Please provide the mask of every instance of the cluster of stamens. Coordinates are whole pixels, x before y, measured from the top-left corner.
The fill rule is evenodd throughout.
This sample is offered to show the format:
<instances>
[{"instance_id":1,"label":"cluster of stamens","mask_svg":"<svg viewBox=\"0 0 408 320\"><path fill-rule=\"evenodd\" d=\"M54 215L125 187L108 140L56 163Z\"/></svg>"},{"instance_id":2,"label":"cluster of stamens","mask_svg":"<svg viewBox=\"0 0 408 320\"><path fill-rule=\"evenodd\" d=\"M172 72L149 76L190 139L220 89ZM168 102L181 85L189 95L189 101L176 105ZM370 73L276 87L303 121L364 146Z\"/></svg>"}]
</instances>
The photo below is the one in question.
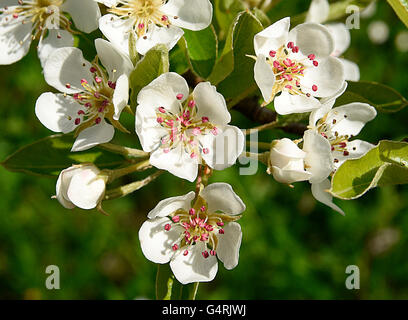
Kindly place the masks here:
<instances>
[{"instance_id":1,"label":"cluster of stamens","mask_svg":"<svg viewBox=\"0 0 408 320\"><path fill-rule=\"evenodd\" d=\"M181 226L184 230L176 242L172 246L172 251L182 250L184 256L188 256L190 248L200 242L204 243L205 247L204 251L201 252L204 258L208 258L210 254L215 257L218 243L218 234L224 234L223 227L225 223L224 221L227 217L223 214L213 213L207 213L207 207L205 204L197 208L193 207L187 212L181 209L178 210L171 215L171 221L164 226L164 230L168 231L176 225Z\"/></svg>"},{"instance_id":2,"label":"cluster of stamens","mask_svg":"<svg viewBox=\"0 0 408 320\"><path fill-rule=\"evenodd\" d=\"M327 115L318 121L317 125L317 129L320 134L330 142L332 152L336 151L341 153L345 156L349 156L350 152L348 148L349 139L352 138L352 135L341 135L336 131L332 131L332 126L338 124L342 119L338 120L339 119L333 119L330 124L326 122ZM339 162L338 159L334 159L335 164ZM347 118L347 115L343 115L343 119ZM353 151L355 151L357 147L353 147Z\"/></svg>"},{"instance_id":3,"label":"cluster of stamens","mask_svg":"<svg viewBox=\"0 0 408 320\"><path fill-rule=\"evenodd\" d=\"M168 134L161 139L161 147L166 154L172 149L175 148L181 143L184 151L188 153L192 159L201 157L201 152L207 155L210 151L208 148L202 147L199 142L198 137L202 135L209 134L217 135L219 131L217 127L213 125L208 117L197 117L197 106L195 100L187 100L179 113L175 114L161 106L156 109L156 120L161 126L167 130ZM183 94L177 94L176 97L179 100L183 99Z\"/></svg>"},{"instance_id":4,"label":"cluster of stamens","mask_svg":"<svg viewBox=\"0 0 408 320\"><path fill-rule=\"evenodd\" d=\"M72 96L83 108L77 112L77 117L73 118L70 117L69 120L74 121L75 125L79 126L78 129L80 131L92 125L101 123L102 119L106 117L113 123L112 117L114 112L113 108L112 99L116 83L109 80L109 79L105 71L100 67L96 61L95 61L89 71L93 74L93 82L89 83L86 79L81 79L81 84L84 90L82 92L73 94ZM71 84L67 83L66 85L67 89L71 88Z\"/></svg>"},{"instance_id":5,"label":"cluster of stamens","mask_svg":"<svg viewBox=\"0 0 408 320\"><path fill-rule=\"evenodd\" d=\"M5 24L16 22L21 24L32 23L31 33L27 37L20 41L20 45L30 37L33 40L37 39L41 42L50 24L60 29L64 29L72 33L76 33L71 28L71 22L63 13L58 11L64 0L18 0L19 5L13 8L13 10L7 7L0 9L0 11L4 16L3 20ZM58 34L57 37L59 38L62 36Z\"/></svg>"},{"instance_id":6,"label":"cluster of stamens","mask_svg":"<svg viewBox=\"0 0 408 320\"><path fill-rule=\"evenodd\" d=\"M170 27L170 22L168 16L161 12L161 7L164 3L163 0L122 0L124 1L119 1L118 5L108 10L108 12L112 13L118 16L123 19L133 19L133 29L138 37L144 37L150 23L160 26L165 27ZM178 17L174 17L175 19Z\"/></svg>"},{"instance_id":7,"label":"cluster of stamens","mask_svg":"<svg viewBox=\"0 0 408 320\"><path fill-rule=\"evenodd\" d=\"M291 52L295 54L299 52L299 48L292 42L288 42L286 46L280 47L277 51L271 50L267 60L272 68L276 78L270 101L274 99L275 95L286 89L290 94L301 95L310 97L310 93L305 94L302 90L300 82L301 78L304 77L304 72L307 67L304 63L305 58L299 61L289 58ZM307 59L311 61L314 67L320 66L314 54L309 54ZM313 85L310 89L315 92L318 90L317 85Z\"/></svg>"}]
</instances>

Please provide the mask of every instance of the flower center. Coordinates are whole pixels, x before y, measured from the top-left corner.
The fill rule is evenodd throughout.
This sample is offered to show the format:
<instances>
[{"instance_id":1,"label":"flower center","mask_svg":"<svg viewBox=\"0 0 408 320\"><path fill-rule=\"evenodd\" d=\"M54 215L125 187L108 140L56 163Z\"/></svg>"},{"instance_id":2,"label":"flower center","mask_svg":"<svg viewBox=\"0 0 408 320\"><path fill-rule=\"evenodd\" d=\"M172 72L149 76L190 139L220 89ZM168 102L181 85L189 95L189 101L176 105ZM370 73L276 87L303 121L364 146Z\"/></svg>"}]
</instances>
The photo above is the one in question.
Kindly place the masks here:
<instances>
[{"instance_id":1,"label":"flower center","mask_svg":"<svg viewBox=\"0 0 408 320\"><path fill-rule=\"evenodd\" d=\"M305 94L302 90L300 81L303 76L304 78L304 72L308 67L305 63L306 59L310 61L314 67L318 67L319 64L314 54L310 54L308 57L298 61L294 59L289 58L290 52L295 53L299 53L299 48L292 42L287 42L289 43L285 46L280 47L277 51L271 50L267 58L267 62L271 65L276 78L275 82L269 102L274 99L275 95L285 90L294 95L301 95L310 97L310 93ZM319 89L314 84L310 89L315 92Z\"/></svg>"},{"instance_id":2,"label":"flower center","mask_svg":"<svg viewBox=\"0 0 408 320\"><path fill-rule=\"evenodd\" d=\"M240 217L234 217L216 213L209 213L205 201L199 197L199 198L193 207L187 212L182 209L175 211L171 216L171 221L163 227L168 232L173 226L178 225L184 229L177 241L172 246L173 251L182 250L184 256L188 255L192 247L193 246L200 242L204 243L205 247L204 251L202 251L202 257L207 258L211 255L215 257L218 243L218 234L224 234L223 225L227 222L236 220Z\"/></svg>"},{"instance_id":3,"label":"flower center","mask_svg":"<svg viewBox=\"0 0 408 320\"><path fill-rule=\"evenodd\" d=\"M73 34L75 32L70 28L71 23L67 17L60 12L60 7L63 3L63 0L18 0L18 5L11 9L7 7L0 9L1 12L6 15L4 19L5 23L22 23L20 24L32 23L31 40L37 39L42 40L45 34L46 30L53 28L54 29L65 29ZM28 38L26 38L19 43L21 44Z\"/></svg>"},{"instance_id":4,"label":"flower center","mask_svg":"<svg viewBox=\"0 0 408 320\"><path fill-rule=\"evenodd\" d=\"M168 134L162 138L160 147L163 148L163 152L168 153L171 149L175 148L180 144L182 144L182 148L189 154L192 159L199 157L201 157L201 153L208 154L210 150L201 146L198 138L203 135L209 134L218 135L218 128L211 123L208 117L197 117L197 107L194 100L188 100L180 110L179 114L174 114L163 107L159 106L156 111L157 121L161 126L167 130ZM183 94L179 94L175 97L179 100L183 99Z\"/></svg>"},{"instance_id":5,"label":"flower center","mask_svg":"<svg viewBox=\"0 0 408 320\"><path fill-rule=\"evenodd\" d=\"M349 139L352 138L352 135L339 135L338 131L333 130L333 126L339 123L342 119L333 119L329 124L326 120L328 113L323 118L318 121L317 125L317 129L318 133L328 140L331 146L331 150L334 151L341 152L345 156L349 156L350 152L348 148ZM339 162L338 159L334 159L335 164ZM343 115L343 119L347 118L347 115ZM356 150L356 147L353 147L353 151Z\"/></svg>"},{"instance_id":6,"label":"flower center","mask_svg":"<svg viewBox=\"0 0 408 320\"><path fill-rule=\"evenodd\" d=\"M128 18L133 19L133 29L139 37L145 34L150 23L153 23L160 26L164 26L168 27L170 24L168 17L161 12L161 7L165 2L162 0L125 0L120 2L122 5L111 8L108 12L112 13L124 19Z\"/></svg>"},{"instance_id":7,"label":"flower center","mask_svg":"<svg viewBox=\"0 0 408 320\"><path fill-rule=\"evenodd\" d=\"M73 94L72 96L82 107L77 113L77 117L73 119L69 118L71 120L78 126L77 133L94 124L99 124L103 118L108 118L112 123L113 121L114 108L112 102L113 94L117 83L110 81L106 72L94 61L90 70L93 75L93 83L88 83L86 79L81 79L81 83L83 88L82 92ZM65 87L70 88L71 86L68 82Z\"/></svg>"}]
</instances>

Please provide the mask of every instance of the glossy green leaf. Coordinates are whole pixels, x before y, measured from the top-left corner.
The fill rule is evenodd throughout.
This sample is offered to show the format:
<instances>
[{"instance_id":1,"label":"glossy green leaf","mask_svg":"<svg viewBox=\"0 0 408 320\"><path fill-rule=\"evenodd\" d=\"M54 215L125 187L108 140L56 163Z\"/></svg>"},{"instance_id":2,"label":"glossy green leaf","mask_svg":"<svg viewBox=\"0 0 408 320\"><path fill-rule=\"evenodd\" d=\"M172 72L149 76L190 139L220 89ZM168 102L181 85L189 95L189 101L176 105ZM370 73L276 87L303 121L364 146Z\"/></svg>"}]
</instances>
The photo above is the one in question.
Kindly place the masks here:
<instances>
[{"instance_id":1,"label":"glossy green leaf","mask_svg":"<svg viewBox=\"0 0 408 320\"><path fill-rule=\"evenodd\" d=\"M214 0L214 7L215 21L218 25L219 29L219 35L220 39L225 39L232 23L238 13L245 10L245 6L243 2L239 0Z\"/></svg>"},{"instance_id":2,"label":"glossy green leaf","mask_svg":"<svg viewBox=\"0 0 408 320\"><path fill-rule=\"evenodd\" d=\"M73 136L60 134L47 137L31 144L24 146L8 157L5 161L1 163L3 167L10 171L24 172L29 174L53 176L58 175L60 171L74 164L86 163L89 162L93 163L100 168L113 168L127 163L123 156L105 151L97 147L81 152L70 152L73 142Z\"/></svg>"},{"instance_id":3,"label":"glossy green leaf","mask_svg":"<svg viewBox=\"0 0 408 320\"><path fill-rule=\"evenodd\" d=\"M193 71L199 76L203 78L207 78L210 74L213 69L217 56L217 45L218 47L217 38L214 29L211 24L210 26L200 31L196 31L184 30L184 37L186 46L187 56L191 64Z\"/></svg>"},{"instance_id":4,"label":"glossy green leaf","mask_svg":"<svg viewBox=\"0 0 408 320\"><path fill-rule=\"evenodd\" d=\"M190 66L186 58L185 51L179 46L181 45L176 45L169 53L170 67L170 71L175 72L181 75L185 73L190 67ZM181 40L180 38L179 43L184 43L183 46L185 46L185 42L182 38Z\"/></svg>"},{"instance_id":5,"label":"glossy green leaf","mask_svg":"<svg viewBox=\"0 0 408 320\"><path fill-rule=\"evenodd\" d=\"M169 71L169 58L168 49L163 45L158 45L148 51L142 59L138 61L135 67L130 76L130 81L131 95L130 99L132 108L135 109L137 104L137 96L140 90L147 85L161 74Z\"/></svg>"},{"instance_id":6,"label":"glossy green leaf","mask_svg":"<svg viewBox=\"0 0 408 320\"><path fill-rule=\"evenodd\" d=\"M402 22L408 27L408 1L406 0L387 0L388 2L391 6Z\"/></svg>"},{"instance_id":7,"label":"glossy green leaf","mask_svg":"<svg viewBox=\"0 0 408 320\"><path fill-rule=\"evenodd\" d=\"M253 70L255 61L246 55L254 55L253 37L263 29L262 25L254 15L248 11L244 11L238 16L232 27L232 31L231 35L228 39L222 56L214 69L214 74L211 75L210 80L221 79L219 70L224 70L233 65L233 71L227 75L225 79L218 83L217 90L223 94L226 99L233 99L237 102L245 97L256 89Z\"/></svg>"},{"instance_id":8,"label":"glossy green leaf","mask_svg":"<svg viewBox=\"0 0 408 320\"><path fill-rule=\"evenodd\" d=\"M355 82L349 81L347 89L343 95L336 100L336 106L347 104L353 102L360 102L367 103L375 107L379 112L390 113L399 111L407 106L408 106L408 100L394 89L380 83L364 81Z\"/></svg>"},{"instance_id":9,"label":"glossy green leaf","mask_svg":"<svg viewBox=\"0 0 408 320\"><path fill-rule=\"evenodd\" d=\"M408 143L404 142L396 142L383 140L376 147L372 149L364 156L359 159L349 160L343 163L333 176L330 192L335 197L348 200L360 197L372 188L390 185L400 184L404 184L408 183Z\"/></svg>"}]
</instances>

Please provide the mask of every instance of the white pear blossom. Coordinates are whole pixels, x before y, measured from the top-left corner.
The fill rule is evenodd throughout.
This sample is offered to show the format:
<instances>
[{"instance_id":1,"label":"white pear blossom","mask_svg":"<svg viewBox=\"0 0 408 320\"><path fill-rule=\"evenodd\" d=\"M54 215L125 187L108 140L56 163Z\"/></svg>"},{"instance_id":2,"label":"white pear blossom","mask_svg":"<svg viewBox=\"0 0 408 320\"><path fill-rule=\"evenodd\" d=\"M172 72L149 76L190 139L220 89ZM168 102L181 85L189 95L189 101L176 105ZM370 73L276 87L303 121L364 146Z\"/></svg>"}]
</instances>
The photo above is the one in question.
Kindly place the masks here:
<instances>
[{"instance_id":1,"label":"white pear blossom","mask_svg":"<svg viewBox=\"0 0 408 320\"><path fill-rule=\"evenodd\" d=\"M148 220L144 222L139 232L139 238L142 251L146 258L156 263L163 264L170 262L170 266L177 280L183 284L195 282L204 282L213 280L216 275L218 268L217 258L222 261L226 269L232 269L237 266L239 258L239 251L242 237L241 226L235 221L239 219L241 214L245 209L245 205L228 183L214 183L209 185L202 190L194 203L195 193L191 192L183 196L174 197L163 200L148 214Z\"/></svg>"},{"instance_id":2,"label":"white pear blossom","mask_svg":"<svg viewBox=\"0 0 408 320\"><path fill-rule=\"evenodd\" d=\"M144 54L150 49L158 44L163 44L167 46L170 51L182 36L184 32L181 28L197 31L208 27L211 22L213 8L209 0L136 0L109 1L97 0L110 7L107 14L100 18L99 23L99 27L103 34L111 41L121 47L124 52L129 53L129 37L131 33L137 38L136 43L136 49L140 54Z\"/></svg>"},{"instance_id":3,"label":"white pear blossom","mask_svg":"<svg viewBox=\"0 0 408 320\"><path fill-rule=\"evenodd\" d=\"M61 171L56 184L56 198L65 208L70 209L77 207L84 209L93 209L99 204L105 194L106 182L106 178L100 175L100 170L92 164L85 164L83 165L75 165Z\"/></svg>"},{"instance_id":4,"label":"white pear blossom","mask_svg":"<svg viewBox=\"0 0 408 320\"><path fill-rule=\"evenodd\" d=\"M227 124L232 120L224 98L209 82L198 83L190 96L187 82L178 74L170 72L161 75L140 91L137 98L136 121L136 131L144 151L151 152L150 163L157 168L166 170L179 177L193 182L197 176L198 164L205 162L209 166L217 170L222 170L234 164L237 158L242 152L244 148L244 136L241 129Z\"/></svg>"},{"instance_id":5,"label":"white pear blossom","mask_svg":"<svg viewBox=\"0 0 408 320\"><path fill-rule=\"evenodd\" d=\"M334 49L334 41L331 34L327 28L319 24L313 23L306 23L298 25L289 32L290 17L282 19L255 35L254 42L256 61L254 68L255 81L260 89L266 104L273 100L276 112L283 115L293 113L309 112L320 107L320 103L317 98L329 97L339 90L344 82L343 64L336 58L330 55Z\"/></svg>"},{"instance_id":6,"label":"white pear blossom","mask_svg":"<svg viewBox=\"0 0 408 320\"><path fill-rule=\"evenodd\" d=\"M74 131L77 137L71 151L80 151L88 149L98 144L109 142L114 136L114 127L126 132L126 130L118 121L122 111L128 103L129 93L129 82L128 77L133 68L132 63L128 57L108 41L96 38L95 43L97 54L97 58L91 63L84 59L81 50L72 47L58 49L51 54L44 67L44 74L46 82L61 92L56 94L49 92L44 93L36 100L35 113L42 124L52 131L66 133ZM104 120L109 119L110 124Z\"/></svg>"},{"instance_id":7,"label":"white pear blossom","mask_svg":"<svg viewBox=\"0 0 408 320\"><path fill-rule=\"evenodd\" d=\"M351 41L350 31L344 23L328 23L330 24L323 24L328 28L332 35L334 40L334 49L331 55L335 57L339 57L340 60L343 64L345 77L345 80L355 81L359 81L360 77L360 73L359 68L357 64L349 60L340 57L346 50L350 47ZM329 15L329 2L326 0L313 0L311 3L306 20L306 22L322 23L326 21Z\"/></svg>"},{"instance_id":8,"label":"white pear blossom","mask_svg":"<svg viewBox=\"0 0 408 320\"><path fill-rule=\"evenodd\" d=\"M71 28L71 22L65 14L67 13L71 16L76 28L81 31L88 33L98 29L98 21L101 15L98 5L94 0L2 0L0 12L0 65L4 65L11 64L20 60L27 54L32 40L38 40L38 54L42 65L44 66L46 59L51 52L58 48L72 46L74 42L72 33L76 33Z\"/></svg>"}]
</instances>

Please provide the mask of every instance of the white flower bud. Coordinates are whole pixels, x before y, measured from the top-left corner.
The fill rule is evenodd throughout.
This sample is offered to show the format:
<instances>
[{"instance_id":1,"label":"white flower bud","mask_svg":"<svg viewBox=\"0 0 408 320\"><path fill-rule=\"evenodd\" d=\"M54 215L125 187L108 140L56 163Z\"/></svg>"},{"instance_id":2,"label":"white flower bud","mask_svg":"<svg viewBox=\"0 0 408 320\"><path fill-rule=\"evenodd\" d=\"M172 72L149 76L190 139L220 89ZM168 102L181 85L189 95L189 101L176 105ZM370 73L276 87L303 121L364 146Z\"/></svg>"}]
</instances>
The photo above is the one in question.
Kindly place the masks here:
<instances>
[{"instance_id":1,"label":"white flower bud","mask_svg":"<svg viewBox=\"0 0 408 320\"><path fill-rule=\"evenodd\" d=\"M100 170L92 164L85 164L87 165L72 166L62 171L61 172L57 181L56 188L56 197L61 204L66 208L70 209L77 207L84 209L93 209L100 203L105 193L106 183L106 179L100 175Z\"/></svg>"}]
</instances>

